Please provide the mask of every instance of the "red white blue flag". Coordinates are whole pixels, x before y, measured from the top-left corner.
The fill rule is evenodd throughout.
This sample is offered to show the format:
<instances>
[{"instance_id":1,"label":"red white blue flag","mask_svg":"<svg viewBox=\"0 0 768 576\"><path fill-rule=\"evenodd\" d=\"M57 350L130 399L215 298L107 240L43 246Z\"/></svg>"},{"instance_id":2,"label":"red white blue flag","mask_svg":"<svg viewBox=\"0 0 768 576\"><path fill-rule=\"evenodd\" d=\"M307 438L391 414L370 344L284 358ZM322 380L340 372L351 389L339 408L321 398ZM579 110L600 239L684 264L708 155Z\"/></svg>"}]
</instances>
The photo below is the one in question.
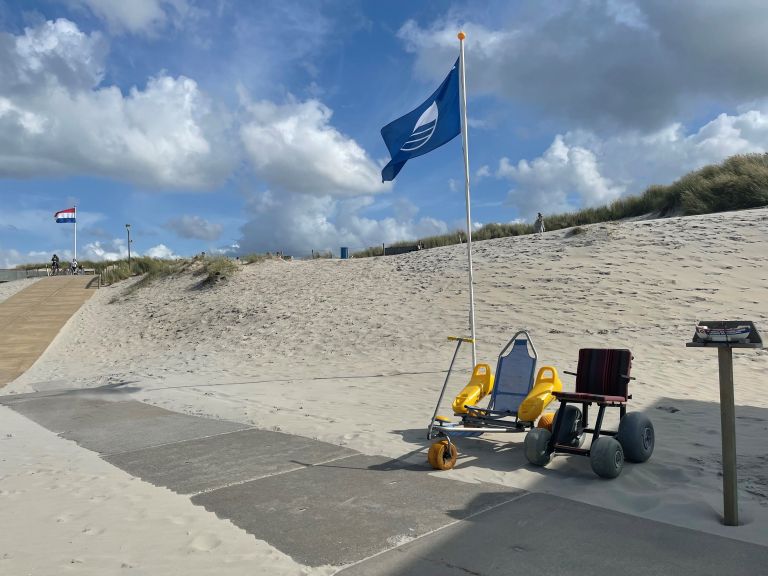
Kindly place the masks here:
<instances>
[{"instance_id":1,"label":"red white blue flag","mask_svg":"<svg viewBox=\"0 0 768 576\"><path fill-rule=\"evenodd\" d=\"M55 213L56 223L76 223L76 209L73 207Z\"/></svg>"}]
</instances>

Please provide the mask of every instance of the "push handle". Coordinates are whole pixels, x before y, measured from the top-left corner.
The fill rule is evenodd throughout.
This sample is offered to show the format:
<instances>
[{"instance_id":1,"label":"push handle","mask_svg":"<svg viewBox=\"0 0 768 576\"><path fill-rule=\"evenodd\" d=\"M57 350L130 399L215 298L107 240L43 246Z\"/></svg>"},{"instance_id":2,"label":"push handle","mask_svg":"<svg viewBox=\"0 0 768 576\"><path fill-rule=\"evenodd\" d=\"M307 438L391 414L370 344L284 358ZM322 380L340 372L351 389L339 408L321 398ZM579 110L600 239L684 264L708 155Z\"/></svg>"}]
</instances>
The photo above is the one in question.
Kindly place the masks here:
<instances>
[{"instance_id":1,"label":"push handle","mask_svg":"<svg viewBox=\"0 0 768 576\"><path fill-rule=\"evenodd\" d=\"M554 383L558 378L557 372L555 368L551 366L542 366L539 370L536 377L535 383ZM546 373L549 376L545 376Z\"/></svg>"},{"instance_id":2,"label":"push handle","mask_svg":"<svg viewBox=\"0 0 768 576\"><path fill-rule=\"evenodd\" d=\"M634 377L623 374L620 374L620 377L630 380L636 380L636 378ZM570 375L577 376L579 375L575 372L564 370L563 373Z\"/></svg>"},{"instance_id":3,"label":"push handle","mask_svg":"<svg viewBox=\"0 0 768 576\"><path fill-rule=\"evenodd\" d=\"M448 340L451 341L460 341L466 343L474 343L475 341L473 338L463 337L452 336L448 336Z\"/></svg>"}]
</instances>

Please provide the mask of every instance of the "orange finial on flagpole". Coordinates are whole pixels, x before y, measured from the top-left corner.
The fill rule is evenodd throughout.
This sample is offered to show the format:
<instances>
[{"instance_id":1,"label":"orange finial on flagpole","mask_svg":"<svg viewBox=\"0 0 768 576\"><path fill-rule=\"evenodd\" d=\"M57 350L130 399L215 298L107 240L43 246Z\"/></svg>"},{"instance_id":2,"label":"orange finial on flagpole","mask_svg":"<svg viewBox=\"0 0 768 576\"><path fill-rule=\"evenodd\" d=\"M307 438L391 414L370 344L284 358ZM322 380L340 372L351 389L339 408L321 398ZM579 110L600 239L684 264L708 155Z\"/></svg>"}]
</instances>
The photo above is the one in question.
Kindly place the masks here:
<instances>
[{"instance_id":1,"label":"orange finial on flagpole","mask_svg":"<svg viewBox=\"0 0 768 576\"><path fill-rule=\"evenodd\" d=\"M460 41L461 41L465 40L466 36L466 34L462 31L460 31L457 36Z\"/></svg>"}]
</instances>

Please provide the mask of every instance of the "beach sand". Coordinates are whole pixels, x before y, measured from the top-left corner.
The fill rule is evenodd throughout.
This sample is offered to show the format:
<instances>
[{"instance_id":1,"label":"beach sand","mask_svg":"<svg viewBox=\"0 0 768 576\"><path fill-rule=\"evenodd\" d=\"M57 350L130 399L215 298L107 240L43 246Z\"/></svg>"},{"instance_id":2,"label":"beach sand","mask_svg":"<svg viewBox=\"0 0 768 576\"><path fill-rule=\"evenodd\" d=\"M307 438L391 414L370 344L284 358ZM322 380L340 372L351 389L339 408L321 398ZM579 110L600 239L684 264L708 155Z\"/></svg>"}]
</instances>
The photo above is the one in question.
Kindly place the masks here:
<instances>
[{"instance_id":1,"label":"beach sand","mask_svg":"<svg viewBox=\"0 0 768 576\"><path fill-rule=\"evenodd\" d=\"M600 224L536 235L473 243L478 359L494 366L498 352L518 329L528 329L538 352L539 364L557 367L566 389L573 389L574 379L561 371L575 369L580 347L630 348L634 355L629 409L645 411L654 422L657 438L653 458L645 465L628 465L618 480L602 481L592 473L587 458L558 456L545 471L527 466L521 452L524 434L492 435L459 443L461 458L455 471L437 473L463 482L488 482L558 495L647 518L761 544L768 543L768 455L765 449L768 403L764 390L768 371L768 350L734 351L741 527L727 528L721 524L720 428L717 352L686 348L698 320L753 320L768 338L768 208L702 216ZM199 278L188 275L164 279L127 296L122 293L131 281L99 290L66 325L37 364L0 392L5 394L130 382L135 399L179 412L231 420L347 446L366 454L425 460L425 431L454 349L447 335L468 335L468 290L465 244L386 258L267 262L243 266L239 273L212 289L198 289ZM236 561L256 555L272 559L273 574L300 571L293 561L168 491L133 480L88 452L2 409L4 432L20 439L3 464L3 489L38 469L37 484L15 497L19 504L31 500L50 483L57 483L74 522L91 525L90 509L76 499L102 493L131 510L135 499L146 509L168 509L147 531L182 516L178 536L165 552L190 561L189 574L202 573L183 531L196 530L228 544L211 552ZM472 359L464 348L442 412L450 415L450 399L466 383ZM124 538L141 538L105 512L98 520L106 531L125 530ZM45 519L35 513L21 520L25 530L36 531ZM48 526L51 538L68 538L67 528ZM52 472L62 465L72 476L58 480ZM99 478L92 487L79 481L89 475ZM14 512L2 505L0 519Z\"/></svg>"},{"instance_id":2,"label":"beach sand","mask_svg":"<svg viewBox=\"0 0 768 576\"><path fill-rule=\"evenodd\" d=\"M39 278L29 278L7 282L0 283L0 302L1 302L33 284L39 280Z\"/></svg>"}]
</instances>

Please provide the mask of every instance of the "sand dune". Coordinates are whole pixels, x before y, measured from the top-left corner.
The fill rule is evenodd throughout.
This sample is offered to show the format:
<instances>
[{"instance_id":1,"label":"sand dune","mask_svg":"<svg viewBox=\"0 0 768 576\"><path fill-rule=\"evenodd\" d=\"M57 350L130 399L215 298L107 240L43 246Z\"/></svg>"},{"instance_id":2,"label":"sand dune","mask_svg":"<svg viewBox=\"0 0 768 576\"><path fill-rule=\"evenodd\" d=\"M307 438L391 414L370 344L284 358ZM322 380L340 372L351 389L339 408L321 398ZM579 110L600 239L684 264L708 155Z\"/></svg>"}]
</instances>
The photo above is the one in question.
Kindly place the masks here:
<instances>
[{"instance_id":1,"label":"sand dune","mask_svg":"<svg viewBox=\"0 0 768 576\"><path fill-rule=\"evenodd\" d=\"M558 457L545 474L528 466L521 452L523 434L463 442L461 466L447 474L460 481L486 481L557 494L646 517L764 544L768 539L768 457L765 452L768 400L764 392L768 370L768 351L735 352L735 369L741 510L746 525L728 529L720 525L721 495L717 354L713 350L685 349L698 319L753 319L768 338L768 209L712 215L584 226L580 235L565 231L479 242L474 245L479 360L494 364L496 354L517 329L529 329L542 363L574 371L579 347L628 347L634 354L631 409L648 411L657 429L657 449L650 463L627 467L619 479L605 483L592 475L587 458ZM212 290L200 290L190 275L165 279L125 297L123 284L100 290L65 327L39 362L2 392L13 393L62 387L90 387L113 382L132 382L138 399L177 411L229 419L345 445L368 454L424 459L424 432L453 350L445 336L467 333L468 299L465 246L451 246L392 257L354 260L276 261L243 266L241 272ZM454 392L463 386L470 363L468 352L461 360L464 371L453 382ZM562 376L567 389L573 386L573 378Z\"/></svg>"},{"instance_id":2,"label":"sand dune","mask_svg":"<svg viewBox=\"0 0 768 576\"><path fill-rule=\"evenodd\" d=\"M38 278L29 278L27 279L16 280L11 282L4 282L0 283L0 302L12 296L16 293L26 288L40 279Z\"/></svg>"}]
</instances>

